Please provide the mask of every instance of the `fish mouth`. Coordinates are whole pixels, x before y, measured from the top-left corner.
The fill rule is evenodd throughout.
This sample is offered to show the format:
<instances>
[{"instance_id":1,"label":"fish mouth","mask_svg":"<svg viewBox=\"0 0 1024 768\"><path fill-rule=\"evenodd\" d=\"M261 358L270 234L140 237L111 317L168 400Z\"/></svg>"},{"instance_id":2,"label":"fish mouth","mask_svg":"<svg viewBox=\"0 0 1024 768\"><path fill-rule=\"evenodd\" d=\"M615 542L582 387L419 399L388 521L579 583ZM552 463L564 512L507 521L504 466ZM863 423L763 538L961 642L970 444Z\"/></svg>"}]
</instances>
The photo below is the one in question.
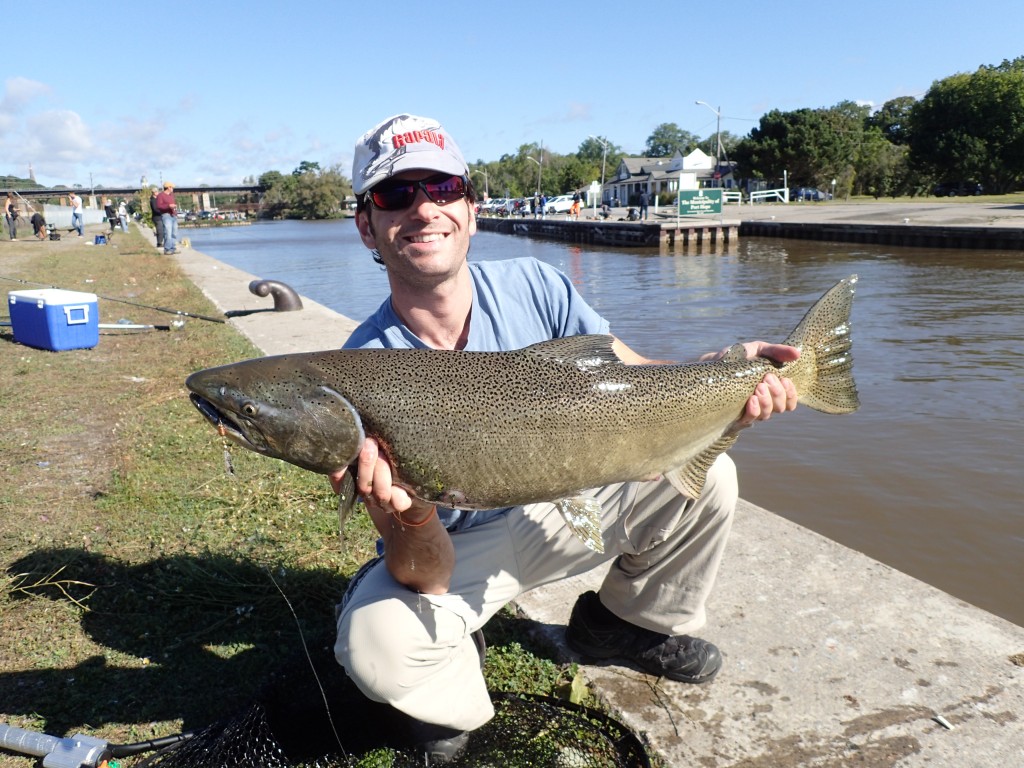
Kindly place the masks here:
<instances>
[{"instance_id":1,"label":"fish mouth","mask_svg":"<svg viewBox=\"0 0 1024 768\"><path fill-rule=\"evenodd\" d=\"M189 393L190 400L200 413L214 426L222 436L227 437L245 447L258 452L260 448L254 445L241 425L228 413L222 411L210 401L195 393Z\"/></svg>"}]
</instances>

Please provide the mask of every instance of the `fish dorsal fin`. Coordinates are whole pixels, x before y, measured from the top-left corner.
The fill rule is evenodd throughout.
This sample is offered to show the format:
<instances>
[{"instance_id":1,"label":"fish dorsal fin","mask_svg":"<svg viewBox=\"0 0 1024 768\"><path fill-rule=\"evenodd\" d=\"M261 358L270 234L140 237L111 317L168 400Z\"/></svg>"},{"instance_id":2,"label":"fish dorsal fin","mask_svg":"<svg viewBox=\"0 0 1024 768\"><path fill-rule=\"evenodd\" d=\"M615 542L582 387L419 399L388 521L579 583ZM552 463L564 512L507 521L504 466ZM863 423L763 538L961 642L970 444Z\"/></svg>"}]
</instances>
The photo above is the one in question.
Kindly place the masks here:
<instances>
[{"instance_id":1,"label":"fish dorsal fin","mask_svg":"<svg viewBox=\"0 0 1024 768\"><path fill-rule=\"evenodd\" d=\"M543 342L526 347L523 351L527 354L542 358L552 362L573 364L584 370L596 368L609 363L622 363L613 350L612 344L614 336L594 334L565 337Z\"/></svg>"},{"instance_id":2,"label":"fish dorsal fin","mask_svg":"<svg viewBox=\"0 0 1024 768\"><path fill-rule=\"evenodd\" d=\"M717 457L729 449L736 442L737 434L720 436L714 443L692 458L685 464L677 469L665 473L665 477L674 488L682 495L688 498L697 499L701 494L707 478L707 474Z\"/></svg>"}]
</instances>

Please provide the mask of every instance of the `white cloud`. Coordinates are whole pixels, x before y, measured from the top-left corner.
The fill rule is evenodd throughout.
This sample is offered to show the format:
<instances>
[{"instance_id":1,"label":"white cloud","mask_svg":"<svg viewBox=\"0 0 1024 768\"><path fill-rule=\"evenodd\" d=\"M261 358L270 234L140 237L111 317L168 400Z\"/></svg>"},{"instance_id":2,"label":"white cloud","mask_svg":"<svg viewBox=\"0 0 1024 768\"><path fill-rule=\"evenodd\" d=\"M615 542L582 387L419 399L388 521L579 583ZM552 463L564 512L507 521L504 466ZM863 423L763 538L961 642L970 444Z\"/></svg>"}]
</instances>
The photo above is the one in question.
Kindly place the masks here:
<instances>
[{"instance_id":1,"label":"white cloud","mask_svg":"<svg viewBox=\"0 0 1024 768\"><path fill-rule=\"evenodd\" d=\"M51 90L49 86L40 82L19 76L9 78L5 81L5 85L3 98L0 102L0 113L16 113L22 111L24 107L39 97L49 94Z\"/></svg>"},{"instance_id":2,"label":"white cloud","mask_svg":"<svg viewBox=\"0 0 1024 768\"><path fill-rule=\"evenodd\" d=\"M52 110L29 116L25 123L27 136L26 148L31 154L60 160L66 163L77 164L87 159L92 151L92 143L88 127L77 113L69 110Z\"/></svg>"}]
</instances>

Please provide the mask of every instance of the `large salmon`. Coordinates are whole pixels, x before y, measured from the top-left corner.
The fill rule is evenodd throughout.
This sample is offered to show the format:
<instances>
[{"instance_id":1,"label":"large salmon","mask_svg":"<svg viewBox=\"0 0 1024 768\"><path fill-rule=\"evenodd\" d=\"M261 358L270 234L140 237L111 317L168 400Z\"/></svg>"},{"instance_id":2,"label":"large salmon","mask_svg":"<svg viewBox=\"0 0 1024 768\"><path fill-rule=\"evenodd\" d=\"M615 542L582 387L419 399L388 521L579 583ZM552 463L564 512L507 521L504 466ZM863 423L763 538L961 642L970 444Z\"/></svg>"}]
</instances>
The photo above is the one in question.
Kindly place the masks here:
<instances>
[{"instance_id":1,"label":"large salmon","mask_svg":"<svg viewBox=\"0 0 1024 768\"><path fill-rule=\"evenodd\" d=\"M764 358L747 359L741 344L716 361L666 365L625 365L613 354L611 336L578 336L552 340L514 351L489 353L435 350L339 350L259 358L195 372L185 381L195 405L221 432L245 448L324 474L353 464L365 436L375 437L393 467L396 482L421 499L460 509L486 509L555 500L572 528L591 548L602 550L597 504L579 494L588 488L664 475L684 496L699 496L711 463L735 441L744 404L768 371L793 380L803 404L826 413L850 413L859 405L852 373L850 318L856 275L838 282L812 307L784 343L801 349L799 360L781 365Z\"/></svg>"}]
</instances>

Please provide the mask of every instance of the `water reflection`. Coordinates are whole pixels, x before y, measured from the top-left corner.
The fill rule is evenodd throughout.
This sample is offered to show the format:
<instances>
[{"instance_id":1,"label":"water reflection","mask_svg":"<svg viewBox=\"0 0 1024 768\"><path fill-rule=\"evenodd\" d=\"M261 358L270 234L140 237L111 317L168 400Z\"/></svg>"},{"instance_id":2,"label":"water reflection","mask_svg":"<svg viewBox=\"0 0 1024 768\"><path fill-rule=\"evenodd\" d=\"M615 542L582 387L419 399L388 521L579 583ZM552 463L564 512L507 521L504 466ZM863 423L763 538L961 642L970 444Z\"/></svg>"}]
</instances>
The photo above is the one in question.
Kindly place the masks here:
<instances>
[{"instance_id":1,"label":"water reflection","mask_svg":"<svg viewBox=\"0 0 1024 768\"><path fill-rule=\"evenodd\" d=\"M741 492L746 498L987 609L1024 625L1024 603L1019 596L1020 563L1024 560L1024 513L1020 509L1019 429L1024 408L1024 360L1019 352L1024 334L1024 253L906 249L801 241L745 239L717 252L671 256L648 251L616 251L480 232L474 239L470 258L484 260L530 255L564 270L594 307L609 319L616 334L642 354L657 358L688 359L743 339L782 340L825 289L852 273L860 274L853 320L855 373L863 405L859 413L842 417L803 412L748 431L733 452L741 471ZM218 230L194 230L193 246L260 277L280 279L307 296L355 319L370 314L387 294L386 278L370 258L350 221L317 223L284 222Z\"/></svg>"}]
</instances>

